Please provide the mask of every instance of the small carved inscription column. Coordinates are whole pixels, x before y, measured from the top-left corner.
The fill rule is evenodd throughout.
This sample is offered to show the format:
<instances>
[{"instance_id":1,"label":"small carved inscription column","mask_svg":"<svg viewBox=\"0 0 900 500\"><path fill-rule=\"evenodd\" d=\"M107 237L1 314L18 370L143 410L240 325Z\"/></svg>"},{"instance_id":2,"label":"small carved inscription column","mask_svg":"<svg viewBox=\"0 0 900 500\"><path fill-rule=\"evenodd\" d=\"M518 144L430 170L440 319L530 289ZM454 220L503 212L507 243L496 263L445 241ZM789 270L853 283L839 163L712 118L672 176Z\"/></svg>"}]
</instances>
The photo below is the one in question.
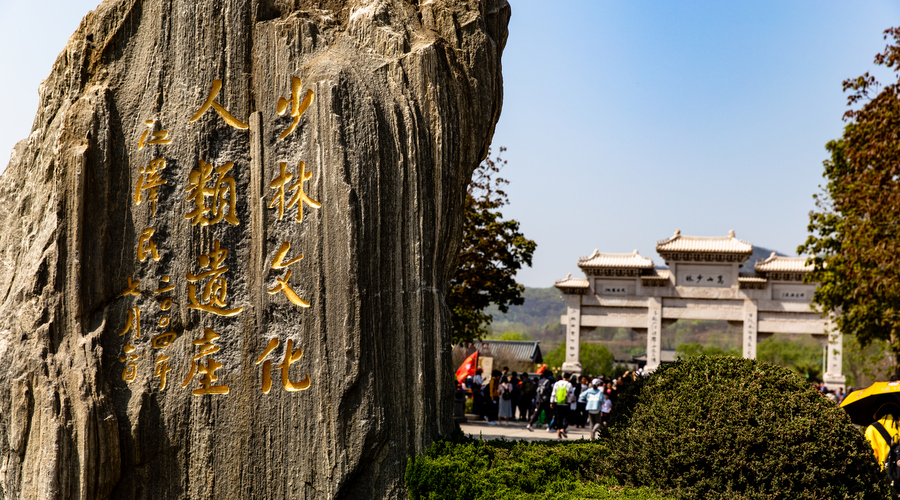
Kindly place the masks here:
<instances>
[{"instance_id":1,"label":"small carved inscription column","mask_svg":"<svg viewBox=\"0 0 900 500\"><path fill-rule=\"evenodd\" d=\"M755 359L757 354L757 338L758 306L756 300L747 300L744 302L743 315L743 323L742 356L747 359Z\"/></svg>"},{"instance_id":2,"label":"small carved inscription column","mask_svg":"<svg viewBox=\"0 0 900 500\"><path fill-rule=\"evenodd\" d=\"M566 356L562 368L563 371L568 373L581 374L582 368L580 361L580 334L581 312L581 295L572 295L566 294L564 297L567 305L566 328Z\"/></svg>"},{"instance_id":3,"label":"small carved inscription column","mask_svg":"<svg viewBox=\"0 0 900 500\"><path fill-rule=\"evenodd\" d=\"M647 340L647 363L645 366L645 372L653 372L661 363L661 340L662 306L661 298L651 297L648 300L648 317Z\"/></svg>"},{"instance_id":4,"label":"small carved inscription column","mask_svg":"<svg viewBox=\"0 0 900 500\"><path fill-rule=\"evenodd\" d=\"M846 379L842 372L842 357L843 339L842 333L834 324L830 317L826 323L826 331L827 339L826 343L827 351L826 361L827 365L823 376L823 380L825 384L829 389L834 390L845 387Z\"/></svg>"}]
</instances>

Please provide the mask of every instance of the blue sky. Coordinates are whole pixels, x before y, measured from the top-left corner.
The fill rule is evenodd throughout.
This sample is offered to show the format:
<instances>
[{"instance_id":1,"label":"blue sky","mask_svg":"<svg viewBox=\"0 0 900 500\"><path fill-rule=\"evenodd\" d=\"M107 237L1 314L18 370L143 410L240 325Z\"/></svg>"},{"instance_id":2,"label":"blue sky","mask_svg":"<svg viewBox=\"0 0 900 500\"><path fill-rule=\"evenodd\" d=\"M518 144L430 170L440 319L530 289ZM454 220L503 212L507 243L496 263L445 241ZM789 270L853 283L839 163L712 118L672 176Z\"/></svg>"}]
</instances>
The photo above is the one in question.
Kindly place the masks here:
<instances>
[{"instance_id":1,"label":"blue sky","mask_svg":"<svg viewBox=\"0 0 900 500\"><path fill-rule=\"evenodd\" d=\"M723 236L733 228L738 237L757 245L792 254L805 238L809 212L821 178L826 142L841 135L846 101L841 82L873 68L872 59L884 47L883 30L900 22L900 2L866 2L864 7L831 1L677 2L625 1L560 1L550 10L545 2L519 1L512 3L513 12L504 63L504 107L493 142L507 147L510 205L503 214L520 221L523 232L539 244L532 268L521 271L520 280L529 286L550 286L569 272L581 276L576 260L594 251L629 252L635 249L663 264L654 250L656 241L671 236L676 228L689 235Z\"/></svg>"},{"instance_id":2,"label":"blue sky","mask_svg":"<svg viewBox=\"0 0 900 500\"><path fill-rule=\"evenodd\" d=\"M804 239L812 197L820 185L825 142L840 135L847 103L840 82L874 69L871 59L884 48L883 29L900 24L900 2L874 1L855 3L824 0L786 1L687 2L572 0L553 2L513 0L509 39L503 59L505 101L493 143L508 148L503 176L510 180L510 203L503 215L519 220L524 234L538 243L533 266L520 272L519 280L528 286L547 287L570 272L578 277L577 258L593 251L629 252L634 249L662 264L654 249L655 241L670 236L676 228L690 235L725 235L731 228L745 241L791 254ZM0 0L0 66L11 72L0 81L0 163L5 164L13 144L27 136L37 107L37 88L83 15L97 5L97 0L26 2ZM875 72L884 81L893 76L883 71Z\"/></svg>"}]
</instances>

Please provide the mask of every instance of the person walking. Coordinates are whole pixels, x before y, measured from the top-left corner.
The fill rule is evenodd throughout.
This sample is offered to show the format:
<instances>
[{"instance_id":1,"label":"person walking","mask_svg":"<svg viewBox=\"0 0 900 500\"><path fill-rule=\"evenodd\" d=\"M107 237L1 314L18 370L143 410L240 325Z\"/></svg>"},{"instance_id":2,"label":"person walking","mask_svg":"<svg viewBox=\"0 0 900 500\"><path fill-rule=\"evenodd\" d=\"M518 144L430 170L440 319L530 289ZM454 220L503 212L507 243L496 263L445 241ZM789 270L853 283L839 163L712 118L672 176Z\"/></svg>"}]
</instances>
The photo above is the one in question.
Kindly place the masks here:
<instances>
[{"instance_id":1,"label":"person walking","mask_svg":"<svg viewBox=\"0 0 900 500\"><path fill-rule=\"evenodd\" d=\"M534 406L534 402L536 395L537 379L533 379L526 374L523 374L522 380L520 386L520 391L521 395L518 408L519 410L519 419L522 421L529 421Z\"/></svg>"},{"instance_id":2,"label":"person walking","mask_svg":"<svg viewBox=\"0 0 900 500\"><path fill-rule=\"evenodd\" d=\"M590 440L594 440L597 433L602 425L601 412L601 408L606 399L603 392L600 388L600 379L596 378L592 380L589 388L582 392L578 402L584 402L591 426Z\"/></svg>"},{"instance_id":3,"label":"person walking","mask_svg":"<svg viewBox=\"0 0 900 500\"><path fill-rule=\"evenodd\" d=\"M604 394L604 399L601 405L601 422L603 427L608 427L609 419L612 408L612 400Z\"/></svg>"},{"instance_id":4,"label":"person walking","mask_svg":"<svg viewBox=\"0 0 900 500\"><path fill-rule=\"evenodd\" d=\"M876 409L873 416L875 421L867 427L864 434L866 439L872 447L877 463L881 464L882 470L888 475L893 491L893 498L900 498L900 477L897 477L896 470L893 463L897 458L897 452L891 450L900 440L900 403L895 394L878 396L874 406Z\"/></svg>"},{"instance_id":5,"label":"person walking","mask_svg":"<svg viewBox=\"0 0 900 500\"><path fill-rule=\"evenodd\" d=\"M573 425L577 428L583 428L583 421L578 406L579 405L578 400L582 391L582 388L578 380L578 376L573 374L570 378L569 381L571 388L567 397L567 401L569 404L569 409L567 416L566 426Z\"/></svg>"},{"instance_id":6,"label":"person walking","mask_svg":"<svg viewBox=\"0 0 900 500\"><path fill-rule=\"evenodd\" d=\"M521 382L518 376L517 372L513 371L509 378L509 382L512 386L511 405L511 417L514 421L516 416L516 411L518 407L521 396L521 390L520 386Z\"/></svg>"},{"instance_id":7,"label":"person walking","mask_svg":"<svg viewBox=\"0 0 900 500\"><path fill-rule=\"evenodd\" d=\"M554 420L557 431L558 439L567 438L566 428L570 405L574 402L573 386L565 376L569 374L565 374L553 385L553 396L551 402L551 406L554 410Z\"/></svg>"},{"instance_id":8,"label":"person walking","mask_svg":"<svg viewBox=\"0 0 900 500\"><path fill-rule=\"evenodd\" d=\"M550 412L551 405L550 404L552 392L552 386L548 371L544 371L541 376L536 388L535 407L528 424L525 428L529 431L533 431L533 425L535 420L538 419L542 411Z\"/></svg>"},{"instance_id":9,"label":"person walking","mask_svg":"<svg viewBox=\"0 0 900 500\"><path fill-rule=\"evenodd\" d=\"M491 425L498 425L497 419L498 419L499 402L500 398L499 390L501 373L499 370L493 370L488 385L488 398L486 398L489 405L488 423Z\"/></svg>"},{"instance_id":10,"label":"person walking","mask_svg":"<svg viewBox=\"0 0 900 500\"><path fill-rule=\"evenodd\" d=\"M585 428L586 425L589 425L589 415L586 409L586 403L582 401L579 396L577 412L579 428ZM580 386L579 395L588 390L591 386L589 377L581 376L579 380Z\"/></svg>"},{"instance_id":11,"label":"person walking","mask_svg":"<svg viewBox=\"0 0 900 500\"><path fill-rule=\"evenodd\" d=\"M891 396L882 396L880 400L876 402L876 409L874 416L875 421L866 428L865 433L865 437L873 449L877 462L883 466L887 458L892 442L900 436L900 407L895 397Z\"/></svg>"},{"instance_id":12,"label":"person walking","mask_svg":"<svg viewBox=\"0 0 900 500\"><path fill-rule=\"evenodd\" d=\"M501 426L505 417L507 424L509 424L513 415L513 386L508 376L503 376L498 391L500 396L499 399L499 420Z\"/></svg>"}]
</instances>

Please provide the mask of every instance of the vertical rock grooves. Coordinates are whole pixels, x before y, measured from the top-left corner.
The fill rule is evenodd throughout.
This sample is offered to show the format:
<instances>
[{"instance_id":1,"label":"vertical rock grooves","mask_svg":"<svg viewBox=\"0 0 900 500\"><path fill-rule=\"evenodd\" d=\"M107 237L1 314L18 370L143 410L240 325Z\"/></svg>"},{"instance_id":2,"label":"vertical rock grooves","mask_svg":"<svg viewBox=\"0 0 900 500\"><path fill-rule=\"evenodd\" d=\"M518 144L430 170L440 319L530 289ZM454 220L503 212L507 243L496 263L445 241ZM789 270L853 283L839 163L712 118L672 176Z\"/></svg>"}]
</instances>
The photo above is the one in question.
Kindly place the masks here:
<instances>
[{"instance_id":1,"label":"vertical rock grooves","mask_svg":"<svg viewBox=\"0 0 900 500\"><path fill-rule=\"evenodd\" d=\"M473 169L485 155L502 105L501 60L510 10L505 0L325 0L107 0L84 18L40 88L40 102L31 135L19 143L0 182L0 492L0 498L403 498L402 477L408 455L422 452L435 435L451 430L451 374L445 294L461 232L465 189ZM213 267L215 248L227 249L221 309L240 310L228 316L191 306L191 286L202 296L202 270ZM209 219L221 208L226 219L193 225L192 172L201 172L204 161L217 170L210 178ZM311 202L286 207L280 219L276 201L282 162L293 179L285 185L287 202L300 184ZM315 96L292 130L291 102L283 116L277 113L279 98L291 100L296 78L300 81L297 103L309 89ZM222 366L211 371L228 394L193 394L204 387L200 369L213 358ZM146 178L164 160L154 211ZM222 83L214 105L192 122L218 80ZM218 106L250 128L235 128L223 119ZM264 393L265 369L271 371L271 391ZM170 142L153 142L164 129ZM301 308L286 288L310 306Z\"/></svg>"}]
</instances>

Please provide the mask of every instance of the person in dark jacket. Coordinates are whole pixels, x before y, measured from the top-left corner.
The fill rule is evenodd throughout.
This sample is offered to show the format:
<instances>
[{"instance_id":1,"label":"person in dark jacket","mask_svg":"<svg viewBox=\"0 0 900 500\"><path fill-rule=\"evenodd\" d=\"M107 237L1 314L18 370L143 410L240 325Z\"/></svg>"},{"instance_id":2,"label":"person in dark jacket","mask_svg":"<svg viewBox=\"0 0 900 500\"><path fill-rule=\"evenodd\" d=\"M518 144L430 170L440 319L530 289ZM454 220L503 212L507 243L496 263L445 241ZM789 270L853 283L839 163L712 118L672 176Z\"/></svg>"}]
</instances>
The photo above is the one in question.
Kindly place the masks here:
<instances>
[{"instance_id":1,"label":"person in dark jacket","mask_svg":"<svg viewBox=\"0 0 900 500\"><path fill-rule=\"evenodd\" d=\"M550 404L552 389L552 384L548 371L544 371L541 376L536 389L535 404L535 408L533 413L526 428L529 431L533 431L533 426L534 422L539 416L542 411L550 412Z\"/></svg>"}]
</instances>

